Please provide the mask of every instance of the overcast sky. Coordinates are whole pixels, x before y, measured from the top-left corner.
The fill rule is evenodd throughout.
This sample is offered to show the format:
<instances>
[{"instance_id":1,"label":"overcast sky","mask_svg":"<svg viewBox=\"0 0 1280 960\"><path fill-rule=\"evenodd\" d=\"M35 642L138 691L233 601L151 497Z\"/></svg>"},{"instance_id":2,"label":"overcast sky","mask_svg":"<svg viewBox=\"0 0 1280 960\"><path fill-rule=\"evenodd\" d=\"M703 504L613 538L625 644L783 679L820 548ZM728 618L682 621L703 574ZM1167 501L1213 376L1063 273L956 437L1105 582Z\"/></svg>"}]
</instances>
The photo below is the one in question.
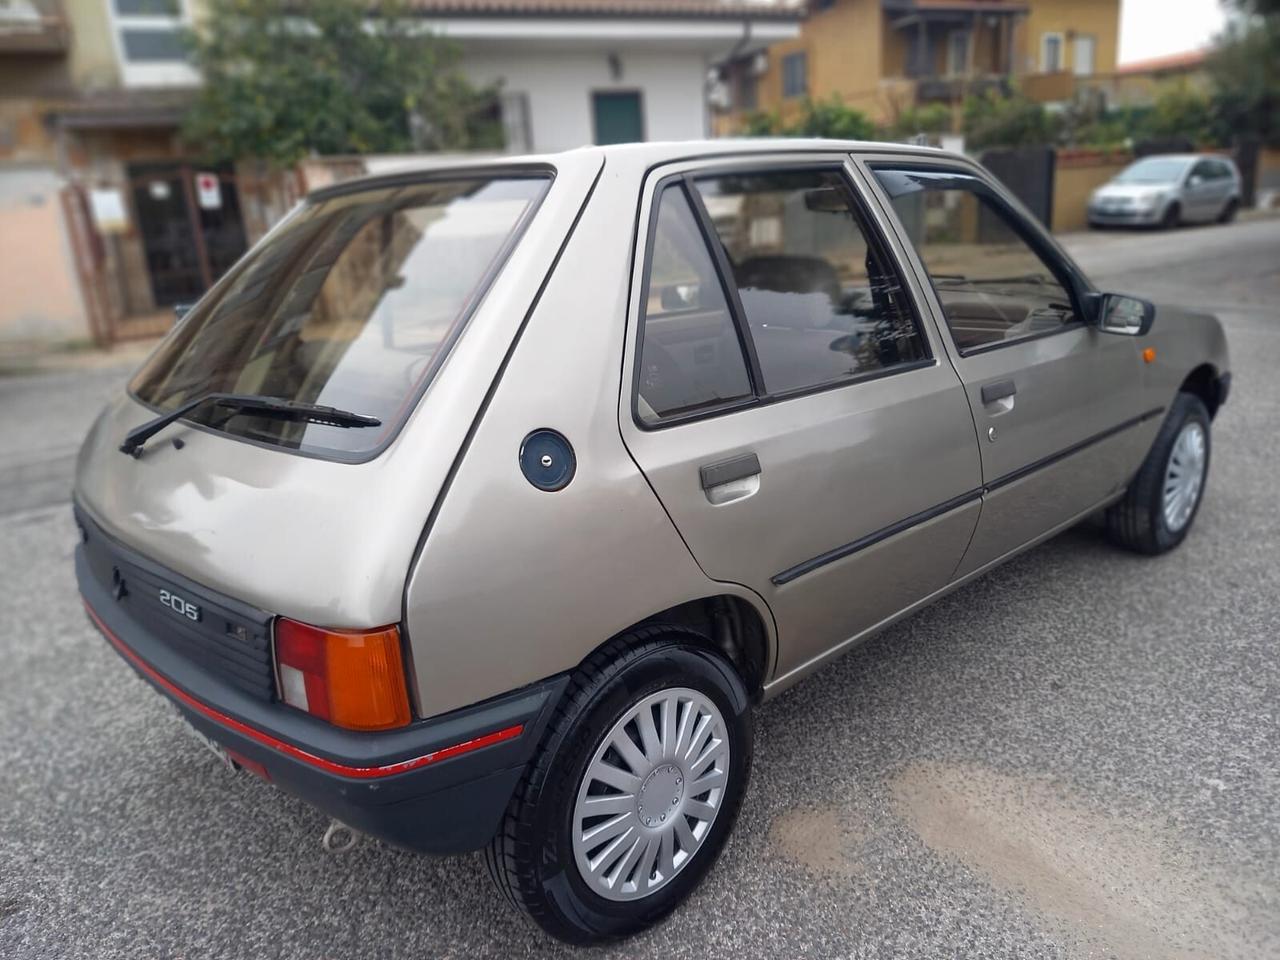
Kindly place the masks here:
<instances>
[{"instance_id":1,"label":"overcast sky","mask_svg":"<svg viewBox=\"0 0 1280 960\"><path fill-rule=\"evenodd\" d=\"M1122 0L1119 61L1125 63L1205 47L1223 26L1223 12L1219 0Z\"/></svg>"}]
</instances>

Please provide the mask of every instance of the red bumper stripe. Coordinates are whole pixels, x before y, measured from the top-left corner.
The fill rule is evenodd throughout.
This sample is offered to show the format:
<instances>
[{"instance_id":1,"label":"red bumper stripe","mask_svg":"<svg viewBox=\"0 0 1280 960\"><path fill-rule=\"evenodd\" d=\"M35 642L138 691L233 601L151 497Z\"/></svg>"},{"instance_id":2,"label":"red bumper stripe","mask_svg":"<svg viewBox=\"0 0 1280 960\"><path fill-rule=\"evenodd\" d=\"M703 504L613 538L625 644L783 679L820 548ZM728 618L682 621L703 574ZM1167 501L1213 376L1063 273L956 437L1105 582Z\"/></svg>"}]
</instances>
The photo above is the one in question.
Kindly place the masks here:
<instances>
[{"instance_id":1,"label":"red bumper stripe","mask_svg":"<svg viewBox=\"0 0 1280 960\"><path fill-rule=\"evenodd\" d=\"M523 724L518 724L460 743L445 747L424 755L382 766L357 767L347 765L316 756L296 746L278 739L229 716L195 698L177 686L149 665L110 630L86 600L85 607L88 614L111 644L137 668L176 699L212 720L278 752L328 772L347 777L365 779L384 777L406 772L519 737L523 731Z\"/></svg>"}]
</instances>

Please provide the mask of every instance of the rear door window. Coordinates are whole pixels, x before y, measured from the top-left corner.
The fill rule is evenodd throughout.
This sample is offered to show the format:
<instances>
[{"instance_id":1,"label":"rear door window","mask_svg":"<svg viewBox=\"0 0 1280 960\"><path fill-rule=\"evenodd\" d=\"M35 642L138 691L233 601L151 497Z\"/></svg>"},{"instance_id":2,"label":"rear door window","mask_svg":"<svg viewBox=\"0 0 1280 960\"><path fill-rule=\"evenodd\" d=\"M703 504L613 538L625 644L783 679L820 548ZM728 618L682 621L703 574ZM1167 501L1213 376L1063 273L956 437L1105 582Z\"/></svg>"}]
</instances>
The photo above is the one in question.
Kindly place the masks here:
<instances>
[{"instance_id":1,"label":"rear door window","mask_svg":"<svg viewBox=\"0 0 1280 960\"><path fill-rule=\"evenodd\" d=\"M331 194L308 203L247 256L232 276L170 335L130 385L136 398L162 412L208 393L251 394L336 407L381 419L381 427L357 429L236 414L209 404L190 414L191 421L256 442L346 460L367 459L385 444L404 421L490 283L551 181L548 175L507 175L437 179Z\"/></svg>"},{"instance_id":2,"label":"rear door window","mask_svg":"<svg viewBox=\"0 0 1280 960\"><path fill-rule=\"evenodd\" d=\"M662 419L697 413L752 396L752 389L739 337L710 252L682 184L665 187L660 196L646 287L638 379L637 413L642 423L655 424Z\"/></svg>"},{"instance_id":3,"label":"rear door window","mask_svg":"<svg viewBox=\"0 0 1280 960\"><path fill-rule=\"evenodd\" d=\"M776 395L818 387L924 359L927 351L898 278L862 223L842 174L835 170L782 170L695 178L696 188L716 230L759 361L765 394Z\"/></svg>"}]
</instances>

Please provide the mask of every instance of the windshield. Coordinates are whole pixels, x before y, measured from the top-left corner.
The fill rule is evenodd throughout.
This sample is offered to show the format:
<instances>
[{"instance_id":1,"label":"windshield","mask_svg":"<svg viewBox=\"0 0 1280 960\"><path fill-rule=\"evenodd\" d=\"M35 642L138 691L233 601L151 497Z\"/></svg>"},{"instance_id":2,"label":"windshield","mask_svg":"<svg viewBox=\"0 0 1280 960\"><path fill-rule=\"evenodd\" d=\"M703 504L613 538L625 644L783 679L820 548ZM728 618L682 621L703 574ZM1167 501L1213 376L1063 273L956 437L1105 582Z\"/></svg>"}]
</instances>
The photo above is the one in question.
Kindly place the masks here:
<instances>
[{"instance_id":1,"label":"windshield","mask_svg":"<svg viewBox=\"0 0 1280 960\"><path fill-rule=\"evenodd\" d=\"M374 188L310 201L245 258L231 277L177 327L133 381L130 389L139 400L163 412L209 392L258 395L336 407L382 420L380 429L354 430L332 425L237 414L212 404L192 412L188 419L252 440L347 459L363 459L381 447L399 427L457 335L549 183L546 175L436 179Z\"/></svg>"},{"instance_id":2,"label":"windshield","mask_svg":"<svg viewBox=\"0 0 1280 960\"><path fill-rule=\"evenodd\" d=\"M1140 160L1132 164L1114 178L1116 183L1168 183L1178 180L1188 167L1190 161L1183 158L1154 157Z\"/></svg>"}]
</instances>

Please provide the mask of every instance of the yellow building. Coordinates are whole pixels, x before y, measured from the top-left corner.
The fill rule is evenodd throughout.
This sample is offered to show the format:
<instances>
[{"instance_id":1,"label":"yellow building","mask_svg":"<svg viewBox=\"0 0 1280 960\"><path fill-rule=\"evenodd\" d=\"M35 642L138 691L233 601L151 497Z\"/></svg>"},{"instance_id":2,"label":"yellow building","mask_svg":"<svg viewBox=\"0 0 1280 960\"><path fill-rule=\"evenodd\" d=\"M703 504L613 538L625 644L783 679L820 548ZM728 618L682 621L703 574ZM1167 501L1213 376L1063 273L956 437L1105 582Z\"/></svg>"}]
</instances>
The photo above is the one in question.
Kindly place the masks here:
<instances>
[{"instance_id":1,"label":"yellow building","mask_svg":"<svg viewBox=\"0 0 1280 960\"><path fill-rule=\"evenodd\" d=\"M806 98L821 100L834 95L880 122L891 121L903 110L927 103L959 104L968 94L994 89L1007 91L1014 82L1039 101L1070 100L1081 77L1113 73L1117 62L1120 0L810 0L809 13L799 38L774 44L765 53L740 59L726 66L724 74L730 101L717 126L721 133L734 132L748 113L774 110L786 120L798 112Z\"/></svg>"}]
</instances>

